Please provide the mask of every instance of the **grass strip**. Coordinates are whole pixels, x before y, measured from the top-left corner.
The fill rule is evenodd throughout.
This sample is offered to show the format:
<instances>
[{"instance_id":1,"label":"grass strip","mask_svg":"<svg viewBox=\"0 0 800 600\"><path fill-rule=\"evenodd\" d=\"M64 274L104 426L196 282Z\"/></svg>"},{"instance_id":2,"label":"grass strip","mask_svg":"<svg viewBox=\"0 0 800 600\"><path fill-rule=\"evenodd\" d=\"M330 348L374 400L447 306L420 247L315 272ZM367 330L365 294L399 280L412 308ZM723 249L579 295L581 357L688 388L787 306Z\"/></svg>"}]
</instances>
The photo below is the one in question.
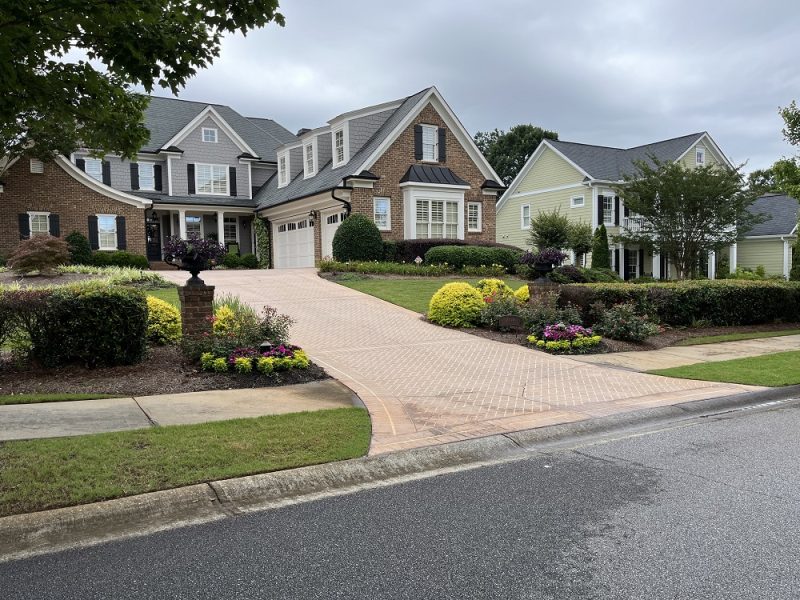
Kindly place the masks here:
<instances>
[{"instance_id":1,"label":"grass strip","mask_svg":"<svg viewBox=\"0 0 800 600\"><path fill-rule=\"evenodd\" d=\"M0 516L24 513L92 502L217 480L349 459L367 454L372 429L368 413L362 408L342 408L312 412L294 413L200 424L175 426L81 436L6 442L0 443Z\"/></svg>"},{"instance_id":2,"label":"grass strip","mask_svg":"<svg viewBox=\"0 0 800 600\"><path fill-rule=\"evenodd\" d=\"M724 361L700 363L686 366L650 371L653 374L679 378L732 383L770 387L779 387L800 384L800 351L791 351L752 357L743 358Z\"/></svg>"},{"instance_id":3,"label":"grass strip","mask_svg":"<svg viewBox=\"0 0 800 600\"><path fill-rule=\"evenodd\" d=\"M18 394L0 395L0 406L5 405L28 404L40 403L90 400L120 397L108 394L76 393L62 393L60 394Z\"/></svg>"},{"instance_id":4,"label":"grass strip","mask_svg":"<svg viewBox=\"0 0 800 600\"><path fill-rule=\"evenodd\" d=\"M681 346L690 346L735 341L755 339L769 338L800 334L800 329L790 329L786 330L761 332L735 333L707 336L701 336L693 338L688 338L680 341L674 345Z\"/></svg>"},{"instance_id":5,"label":"grass strip","mask_svg":"<svg viewBox=\"0 0 800 600\"><path fill-rule=\"evenodd\" d=\"M166 288L155 288L146 290L146 294L158 298L167 302L180 309L180 302L178 296L177 287L168 287Z\"/></svg>"}]
</instances>

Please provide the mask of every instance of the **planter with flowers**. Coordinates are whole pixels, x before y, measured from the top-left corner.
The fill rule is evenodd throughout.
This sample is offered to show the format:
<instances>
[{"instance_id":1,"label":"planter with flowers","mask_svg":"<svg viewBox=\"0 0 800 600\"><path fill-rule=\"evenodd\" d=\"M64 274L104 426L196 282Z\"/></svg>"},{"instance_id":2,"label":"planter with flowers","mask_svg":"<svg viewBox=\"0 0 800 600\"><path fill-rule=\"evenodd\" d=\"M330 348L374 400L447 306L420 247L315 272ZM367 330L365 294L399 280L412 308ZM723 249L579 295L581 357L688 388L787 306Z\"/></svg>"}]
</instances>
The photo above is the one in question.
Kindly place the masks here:
<instances>
[{"instance_id":1,"label":"planter with flowers","mask_svg":"<svg viewBox=\"0 0 800 600\"><path fill-rule=\"evenodd\" d=\"M563 262L567 258L567 254L556 248L547 248L535 253L529 251L524 253L520 259L520 263L528 267L528 274L535 284L543 284L550 283L546 276Z\"/></svg>"},{"instance_id":2,"label":"planter with flowers","mask_svg":"<svg viewBox=\"0 0 800 600\"><path fill-rule=\"evenodd\" d=\"M164 261L179 268L190 272L192 277L185 283L190 286L199 286L205 284L198 276L199 272L210 269L221 263L227 251L224 246L211 239L204 239L195 234L190 234L187 240L176 236L168 238L164 247Z\"/></svg>"},{"instance_id":3,"label":"planter with flowers","mask_svg":"<svg viewBox=\"0 0 800 600\"><path fill-rule=\"evenodd\" d=\"M528 342L538 349L557 354L582 354L592 351L599 346L602 337L594 334L591 329L578 325L560 322L546 325L540 338L535 335L528 336Z\"/></svg>"}]
</instances>

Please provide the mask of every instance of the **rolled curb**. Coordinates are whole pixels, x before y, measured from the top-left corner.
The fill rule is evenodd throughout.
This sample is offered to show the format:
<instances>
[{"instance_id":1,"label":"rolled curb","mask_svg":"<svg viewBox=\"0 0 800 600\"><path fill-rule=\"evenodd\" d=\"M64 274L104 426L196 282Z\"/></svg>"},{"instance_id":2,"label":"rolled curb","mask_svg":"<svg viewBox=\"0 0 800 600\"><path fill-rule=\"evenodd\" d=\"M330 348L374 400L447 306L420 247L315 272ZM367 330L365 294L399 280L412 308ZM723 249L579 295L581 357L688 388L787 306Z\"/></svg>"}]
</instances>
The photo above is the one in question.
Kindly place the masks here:
<instances>
[{"instance_id":1,"label":"rolled curb","mask_svg":"<svg viewBox=\"0 0 800 600\"><path fill-rule=\"evenodd\" d=\"M176 527L218 520L235 515L318 498L326 495L351 493L368 486L390 485L422 476L428 477L458 469L473 468L522 459L539 451L594 436L605 436L669 423L674 424L722 414L736 409L768 407L770 402L800 397L800 385L628 412L610 416L421 448L289 470L218 481L73 507L0 518L0 562L73 548L83 547L122 538L141 536Z\"/></svg>"}]
</instances>

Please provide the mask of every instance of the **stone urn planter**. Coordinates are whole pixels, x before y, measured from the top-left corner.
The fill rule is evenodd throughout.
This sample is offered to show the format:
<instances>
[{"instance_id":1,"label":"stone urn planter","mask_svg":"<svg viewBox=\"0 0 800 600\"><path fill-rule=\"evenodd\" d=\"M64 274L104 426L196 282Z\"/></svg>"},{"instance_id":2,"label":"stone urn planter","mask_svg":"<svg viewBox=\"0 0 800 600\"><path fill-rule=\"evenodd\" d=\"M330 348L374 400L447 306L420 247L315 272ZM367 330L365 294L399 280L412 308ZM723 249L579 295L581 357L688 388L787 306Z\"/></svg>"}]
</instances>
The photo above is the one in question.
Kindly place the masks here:
<instances>
[{"instance_id":1,"label":"stone urn planter","mask_svg":"<svg viewBox=\"0 0 800 600\"><path fill-rule=\"evenodd\" d=\"M530 301L536 296L548 293L558 289L558 284L554 283L547 276L568 256L563 252L554 248L547 248L537 253L527 252L520 258L520 263L528 266L529 270L529 277L533 279L528 283Z\"/></svg>"}]
</instances>

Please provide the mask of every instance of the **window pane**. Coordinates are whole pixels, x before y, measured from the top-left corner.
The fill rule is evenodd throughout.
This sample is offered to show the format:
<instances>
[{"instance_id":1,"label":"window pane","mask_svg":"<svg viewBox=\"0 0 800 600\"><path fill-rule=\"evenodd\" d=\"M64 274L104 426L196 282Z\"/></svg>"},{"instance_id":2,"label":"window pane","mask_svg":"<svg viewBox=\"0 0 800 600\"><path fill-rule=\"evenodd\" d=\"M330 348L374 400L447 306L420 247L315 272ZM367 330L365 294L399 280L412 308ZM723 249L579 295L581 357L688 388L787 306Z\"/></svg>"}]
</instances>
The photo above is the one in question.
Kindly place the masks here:
<instances>
[{"instance_id":1,"label":"window pane","mask_svg":"<svg viewBox=\"0 0 800 600\"><path fill-rule=\"evenodd\" d=\"M206 142L212 142L212 143L217 141L217 129L203 129L203 141Z\"/></svg>"},{"instance_id":2,"label":"window pane","mask_svg":"<svg viewBox=\"0 0 800 600\"><path fill-rule=\"evenodd\" d=\"M458 217L458 204L454 202L447 202L447 223L457 223Z\"/></svg>"},{"instance_id":3,"label":"window pane","mask_svg":"<svg viewBox=\"0 0 800 600\"><path fill-rule=\"evenodd\" d=\"M84 160L85 162L85 172L90 176L98 181L102 182L102 161L97 158L86 157Z\"/></svg>"},{"instance_id":4,"label":"window pane","mask_svg":"<svg viewBox=\"0 0 800 600\"><path fill-rule=\"evenodd\" d=\"M338 130L335 134L336 160L338 164L344 161L344 141L343 130Z\"/></svg>"},{"instance_id":5,"label":"window pane","mask_svg":"<svg viewBox=\"0 0 800 600\"><path fill-rule=\"evenodd\" d=\"M49 224L48 215L31 215L30 218L31 235L44 234L49 234Z\"/></svg>"},{"instance_id":6,"label":"window pane","mask_svg":"<svg viewBox=\"0 0 800 600\"><path fill-rule=\"evenodd\" d=\"M423 126L422 129L422 138L423 160L428 160L432 161L436 160L437 127Z\"/></svg>"},{"instance_id":7,"label":"window pane","mask_svg":"<svg viewBox=\"0 0 800 600\"><path fill-rule=\"evenodd\" d=\"M139 188L143 190L155 190L154 163L138 163L139 183Z\"/></svg>"},{"instance_id":8,"label":"window pane","mask_svg":"<svg viewBox=\"0 0 800 600\"><path fill-rule=\"evenodd\" d=\"M98 240L100 249L117 249L116 217L112 215L98 215Z\"/></svg>"},{"instance_id":9,"label":"window pane","mask_svg":"<svg viewBox=\"0 0 800 600\"><path fill-rule=\"evenodd\" d=\"M197 193L212 193L211 174L211 165L205 165L197 164L195 168L197 188Z\"/></svg>"},{"instance_id":10,"label":"window pane","mask_svg":"<svg viewBox=\"0 0 800 600\"><path fill-rule=\"evenodd\" d=\"M186 223L186 231L187 235L194 234L199 237L202 235L202 230L201 223L202 217L198 216L186 215L185 219Z\"/></svg>"},{"instance_id":11,"label":"window pane","mask_svg":"<svg viewBox=\"0 0 800 600\"><path fill-rule=\"evenodd\" d=\"M225 217L223 226L224 230L224 243L235 243L237 240L237 217Z\"/></svg>"},{"instance_id":12,"label":"window pane","mask_svg":"<svg viewBox=\"0 0 800 600\"><path fill-rule=\"evenodd\" d=\"M306 174L314 172L314 164L313 147L314 146L310 145L305 147L306 163Z\"/></svg>"},{"instance_id":13,"label":"window pane","mask_svg":"<svg viewBox=\"0 0 800 600\"><path fill-rule=\"evenodd\" d=\"M444 223L444 203L441 201L432 201L431 204L431 222L436 223Z\"/></svg>"},{"instance_id":14,"label":"window pane","mask_svg":"<svg viewBox=\"0 0 800 600\"><path fill-rule=\"evenodd\" d=\"M379 229L389 229L389 200L385 198L374 198L374 222Z\"/></svg>"}]
</instances>

